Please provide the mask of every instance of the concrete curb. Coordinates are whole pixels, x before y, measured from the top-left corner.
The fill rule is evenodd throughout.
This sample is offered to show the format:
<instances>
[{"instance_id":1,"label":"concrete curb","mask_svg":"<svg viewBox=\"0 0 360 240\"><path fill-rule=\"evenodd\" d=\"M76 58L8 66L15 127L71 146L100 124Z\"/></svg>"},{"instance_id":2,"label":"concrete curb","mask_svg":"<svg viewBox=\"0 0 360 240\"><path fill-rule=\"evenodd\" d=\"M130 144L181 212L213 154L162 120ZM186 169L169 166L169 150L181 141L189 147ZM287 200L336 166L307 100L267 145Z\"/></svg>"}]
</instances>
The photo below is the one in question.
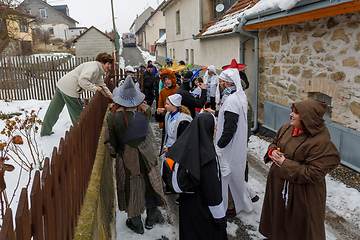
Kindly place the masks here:
<instances>
[{"instance_id":1,"label":"concrete curb","mask_svg":"<svg viewBox=\"0 0 360 240\"><path fill-rule=\"evenodd\" d=\"M75 235L74 239L115 239L115 199L114 176L113 160L107 152L103 143L105 132L105 124L103 126L100 137L95 160L89 184L79 218L77 226L75 230Z\"/></svg>"}]
</instances>

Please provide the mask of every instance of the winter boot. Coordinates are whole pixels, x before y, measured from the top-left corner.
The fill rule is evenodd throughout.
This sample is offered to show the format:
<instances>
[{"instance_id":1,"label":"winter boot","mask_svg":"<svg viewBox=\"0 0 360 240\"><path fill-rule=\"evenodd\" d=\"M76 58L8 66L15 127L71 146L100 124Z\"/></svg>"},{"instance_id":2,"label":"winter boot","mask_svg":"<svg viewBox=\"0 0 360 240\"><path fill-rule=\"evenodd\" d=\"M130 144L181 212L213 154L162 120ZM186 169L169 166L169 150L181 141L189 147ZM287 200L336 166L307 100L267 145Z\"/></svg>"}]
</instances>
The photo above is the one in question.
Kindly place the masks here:
<instances>
[{"instance_id":1,"label":"winter boot","mask_svg":"<svg viewBox=\"0 0 360 240\"><path fill-rule=\"evenodd\" d=\"M145 228L147 229L151 229L156 225L158 221L158 217L156 213L157 207L153 207L151 208L147 208L146 211L147 215L145 223Z\"/></svg>"},{"instance_id":2,"label":"winter boot","mask_svg":"<svg viewBox=\"0 0 360 240\"><path fill-rule=\"evenodd\" d=\"M134 231L135 233L142 234L144 233L144 228L141 220L141 216L135 216L137 217L130 218L126 220L126 223L127 227Z\"/></svg>"}]
</instances>

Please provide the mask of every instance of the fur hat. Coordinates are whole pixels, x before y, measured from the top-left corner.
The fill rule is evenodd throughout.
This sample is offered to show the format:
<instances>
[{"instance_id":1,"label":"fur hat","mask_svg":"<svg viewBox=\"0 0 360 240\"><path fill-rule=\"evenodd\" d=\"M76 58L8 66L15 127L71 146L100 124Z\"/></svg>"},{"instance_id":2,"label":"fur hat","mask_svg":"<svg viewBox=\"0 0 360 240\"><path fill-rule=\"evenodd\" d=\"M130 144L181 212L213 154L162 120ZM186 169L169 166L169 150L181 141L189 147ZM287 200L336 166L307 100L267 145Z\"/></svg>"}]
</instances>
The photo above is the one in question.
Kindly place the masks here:
<instances>
[{"instance_id":1,"label":"fur hat","mask_svg":"<svg viewBox=\"0 0 360 240\"><path fill-rule=\"evenodd\" d=\"M113 101L118 104L124 107L135 107L141 104L145 98L144 94L137 90L135 86L131 76L127 76L124 82L121 86L114 89L113 92Z\"/></svg>"}]
</instances>

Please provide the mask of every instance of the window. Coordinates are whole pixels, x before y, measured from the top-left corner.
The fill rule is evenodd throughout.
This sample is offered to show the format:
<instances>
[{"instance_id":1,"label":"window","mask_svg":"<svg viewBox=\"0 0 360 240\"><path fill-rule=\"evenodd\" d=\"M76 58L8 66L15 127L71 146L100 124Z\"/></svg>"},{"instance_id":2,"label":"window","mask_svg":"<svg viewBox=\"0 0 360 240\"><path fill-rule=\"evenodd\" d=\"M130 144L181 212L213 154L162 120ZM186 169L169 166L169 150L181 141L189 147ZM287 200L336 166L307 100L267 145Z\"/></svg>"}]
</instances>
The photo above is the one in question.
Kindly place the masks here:
<instances>
[{"instance_id":1,"label":"window","mask_svg":"<svg viewBox=\"0 0 360 240\"><path fill-rule=\"evenodd\" d=\"M187 63L189 60L189 49L186 49L186 52L185 57L186 55L185 60Z\"/></svg>"},{"instance_id":2,"label":"window","mask_svg":"<svg viewBox=\"0 0 360 240\"><path fill-rule=\"evenodd\" d=\"M54 34L54 28L49 28L49 32L52 37Z\"/></svg>"},{"instance_id":3,"label":"window","mask_svg":"<svg viewBox=\"0 0 360 240\"><path fill-rule=\"evenodd\" d=\"M173 49L173 55L172 59L176 59L175 54L175 49Z\"/></svg>"},{"instance_id":4,"label":"window","mask_svg":"<svg viewBox=\"0 0 360 240\"><path fill-rule=\"evenodd\" d=\"M47 18L46 9L40 9L40 17L43 18Z\"/></svg>"},{"instance_id":5,"label":"window","mask_svg":"<svg viewBox=\"0 0 360 240\"><path fill-rule=\"evenodd\" d=\"M313 93L308 95L310 96L308 97L313 98L327 103L327 110L325 114L324 113L324 118L326 122L329 122L331 118L331 106L332 98L329 96L325 94L321 93Z\"/></svg>"},{"instance_id":6,"label":"window","mask_svg":"<svg viewBox=\"0 0 360 240\"><path fill-rule=\"evenodd\" d=\"M213 19L218 19L228 10L236 3L239 2L236 0L213 0ZM224 5L224 9L220 12L217 12L216 9L215 9L218 4L222 4Z\"/></svg>"},{"instance_id":7,"label":"window","mask_svg":"<svg viewBox=\"0 0 360 240\"><path fill-rule=\"evenodd\" d=\"M191 54L190 59L190 64L193 65L194 65L194 49L190 49L190 56Z\"/></svg>"},{"instance_id":8,"label":"window","mask_svg":"<svg viewBox=\"0 0 360 240\"><path fill-rule=\"evenodd\" d=\"M17 21L19 22L19 26L20 32L28 32L28 23L26 19L25 18L21 18Z\"/></svg>"},{"instance_id":9,"label":"window","mask_svg":"<svg viewBox=\"0 0 360 240\"><path fill-rule=\"evenodd\" d=\"M159 29L159 38L161 38L166 32L166 30L164 29Z\"/></svg>"},{"instance_id":10,"label":"window","mask_svg":"<svg viewBox=\"0 0 360 240\"><path fill-rule=\"evenodd\" d=\"M180 34L181 33L180 18L180 11L177 11L176 14L176 34Z\"/></svg>"}]
</instances>

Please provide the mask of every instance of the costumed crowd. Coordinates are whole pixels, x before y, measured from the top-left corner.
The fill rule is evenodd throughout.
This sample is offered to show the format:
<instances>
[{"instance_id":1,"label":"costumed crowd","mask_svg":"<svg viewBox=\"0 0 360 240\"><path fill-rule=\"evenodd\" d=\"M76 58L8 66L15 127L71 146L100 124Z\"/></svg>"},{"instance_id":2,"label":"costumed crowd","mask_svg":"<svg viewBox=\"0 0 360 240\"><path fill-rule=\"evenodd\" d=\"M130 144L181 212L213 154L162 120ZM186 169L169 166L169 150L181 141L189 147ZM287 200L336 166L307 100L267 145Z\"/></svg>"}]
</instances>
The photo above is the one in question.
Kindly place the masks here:
<instances>
[{"instance_id":1,"label":"costumed crowd","mask_svg":"<svg viewBox=\"0 0 360 240\"><path fill-rule=\"evenodd\" d=\"M85 63L60 79L53 99L46 114L41 134L45 136L50 134L64 105L67 105L73 123L83 108L78 95L84 89L101 92L113 100L106 121L106 136L104 142L110 155L115 159L117 195L119 209L127 212L128 218L125 224L135 233L144 234L146 229L152 229L158 222L158 207L167 207L165 194L178 194L176 202L179 206L179 240L220 240L227 239L227 219L234 217L241 211L249 212L253 211L253 204L260 199L248 183L247 144L251 131L251 123L252 109L244 90L249 87L249 82L244 72L246 65L238 63L234 58L229 65L223 66L219 75L214 65L201 69L191 69L182 61L178 64L165 58L166 64L160 72L150 60L144 72L142 81L135 79L135 69L130 65L125 68L127 78L118 82L112 94L99 76L108 70L113 60L109 54L101 53L94 62ZM301 239L326 240L324 227L326 194L325 176L340 163L339 153L331 141L329 132L324 122L323 116L327 109L326 103L312 99L295 102L291 107L290 122L283 125L276 134L264 158L264 162L271 165L268 176L259 227L259 231L266 239L277 240ZM155 138L149 123L152 117L157 121L162 132L161 146L158 151L154 146ZM145 224L141 218L141 214L146 211ZM151 105L156 105L155 111L151 112ZM198 76L205 70L204 77Z\"/></svg>"}]
</instances>

